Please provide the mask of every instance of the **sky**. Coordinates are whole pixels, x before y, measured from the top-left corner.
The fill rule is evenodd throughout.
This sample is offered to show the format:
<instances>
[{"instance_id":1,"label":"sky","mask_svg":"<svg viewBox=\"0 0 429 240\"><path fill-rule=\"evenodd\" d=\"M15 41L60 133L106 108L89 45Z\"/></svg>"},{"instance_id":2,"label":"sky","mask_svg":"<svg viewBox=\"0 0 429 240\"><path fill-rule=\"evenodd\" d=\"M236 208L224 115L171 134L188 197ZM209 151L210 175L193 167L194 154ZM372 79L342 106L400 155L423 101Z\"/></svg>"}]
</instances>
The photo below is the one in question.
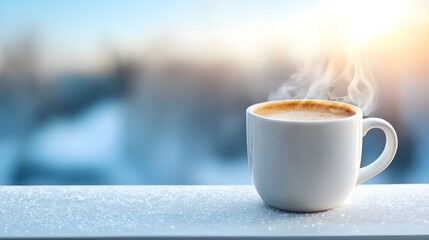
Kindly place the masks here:
<instances>
[{"instance_id":1,"label":"sky","mask_svg":"<svg viewBox=\"0 0 429 240\"><path fill-rule=\"evenodd\" d=\"M161 1L109 0L98 0L86 1L82 0L70 1L38 0L26 1L1 0L0 5L0 41L11 41L30 29L35 30L43 41L47 43L46 49L51 52L65 52L76 57L87 57L94 54L102 48L104 44L111 44L125 48L135 45L149 37L167 31L178 31L183 30L198 31L209 28L221 28L253 21L268 23L287 21L288 17L301 11L310 5L310 1L280 1L276 0L264 1L246 1L242 0L230 1L217 1L213 0L193 1L188 0L180 1L165 0Z\"/></svg>"},{"instance_id":2,"label":"sky","mask_svg":"<svg viewBox=\"0 0 429 240\"><path fill-rule=\"evenodd\" d=\"M10 48L27 34L32 33L31 37L38 40L40 50L48 68L74 68L73 66L87 66L97 62L113 49L125 55L139 51L145 44L157 42L162 38L169 45L178 42L176 36L190 35L199 39L220 38L233 42L232 48L243 52L254 49L273 40L284 41L279 35L284 32L291 31L306 49L320 48L320 38L308 35L308 31L290 30L287 24L298 22L296 17L305 16L305 20L314 21L307 16L313 16L321 6L331 9L340 5L350 5L344 15L356 30L357 36L366 36L383 28L394 19L400 19L395 15L404 11L401 6L394 8L396 1L378 0L376 5L371 1L365 1L305 0L300 1L262 0L159 0L90 0L61 1L49 0L0 0L0 65L2 50ZM320 29L322 38L329 38L317 24L313 29L316 34ZM329 27L333 33L339 32L333 27ZM260 39L269 41L258 43ZM250 45L239 50L245 44ZM381 12L383 17L378 16Z\"/></svg>"}]
</instances>

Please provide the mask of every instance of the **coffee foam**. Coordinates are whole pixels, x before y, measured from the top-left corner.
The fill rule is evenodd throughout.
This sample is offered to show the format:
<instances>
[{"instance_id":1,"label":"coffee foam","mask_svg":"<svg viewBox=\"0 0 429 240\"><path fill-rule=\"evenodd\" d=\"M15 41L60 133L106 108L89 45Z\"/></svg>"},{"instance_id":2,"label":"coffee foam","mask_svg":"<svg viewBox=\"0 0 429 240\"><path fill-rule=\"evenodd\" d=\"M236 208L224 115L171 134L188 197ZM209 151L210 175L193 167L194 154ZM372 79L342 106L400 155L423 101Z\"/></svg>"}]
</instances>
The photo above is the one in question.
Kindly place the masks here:
<instances>
[{"instance_id":1,"label":"coffee foam","mask_svg":"<svg viewBox=\"0 0 429 240\"><path fill-rule=\"evenodd\" d=\"M313 100L307 100L305 101L298 101L276 102L265 104L257 107L253 110L255 114L267 117L276 119L291 120L330 120L334 119L345 118L356 114L355 110L349 106L336 103L315 101Z\"/></svg>"}]
</instances>

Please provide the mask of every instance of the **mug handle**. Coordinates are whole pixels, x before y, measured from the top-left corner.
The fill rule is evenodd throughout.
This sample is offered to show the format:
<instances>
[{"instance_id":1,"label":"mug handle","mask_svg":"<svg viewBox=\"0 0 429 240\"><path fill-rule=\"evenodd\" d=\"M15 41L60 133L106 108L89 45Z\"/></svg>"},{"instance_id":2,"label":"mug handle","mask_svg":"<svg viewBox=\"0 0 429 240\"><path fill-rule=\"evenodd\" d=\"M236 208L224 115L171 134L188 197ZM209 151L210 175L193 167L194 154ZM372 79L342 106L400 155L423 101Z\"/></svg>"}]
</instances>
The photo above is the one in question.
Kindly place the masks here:
<instances>
[{"instance_id":1,"label":"mug handle","mask_svg":"<svg viewBox=\"0 0 429 240\"><path fill-rule=\"evenodd\" d=\"M383 151L379 157L373 162L367 166L360 168L358 173L358 177L356 185L358 185L367 180L373 177L383 171L392 161L396 153L398 145L398 141L396 133L392 126L386 121L382 119L378 118L367 118L363 120L363 137L370 129L377 128L381 129L385 134L386 138L386 142L385 147Z\"/></svg>"}]
</instances>

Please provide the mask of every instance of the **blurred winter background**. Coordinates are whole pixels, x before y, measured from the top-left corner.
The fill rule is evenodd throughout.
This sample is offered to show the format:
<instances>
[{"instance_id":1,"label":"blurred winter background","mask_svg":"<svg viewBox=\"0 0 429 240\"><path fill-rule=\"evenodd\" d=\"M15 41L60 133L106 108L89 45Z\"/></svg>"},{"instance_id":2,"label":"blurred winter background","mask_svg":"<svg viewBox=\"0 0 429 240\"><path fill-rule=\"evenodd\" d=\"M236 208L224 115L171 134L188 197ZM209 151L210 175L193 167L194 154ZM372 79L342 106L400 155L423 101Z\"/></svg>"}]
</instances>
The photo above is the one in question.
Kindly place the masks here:
<instances>
[{"instance_id":1,"label":"blurred winter background","mask_svg":"<svg viewBox=\"0 0 429 240\"><path fill-rule=\"evenodd\" d=\"M321 32L319 28L310 29L303 26L314 21L310 17L318 14L319 9L335 6L334 1L246 1L242 0L222 1L170 1L94 0L56 1L42 0L22 1L0 0L0 184L251 184L247 163L245 133L245 110L248 105L263 101L285 81L319 45L329 43L334 48L341 47L324 34L312 35L308 31ZM365 61L371 62L372 71L378 84L378 106L373 116L385 118L396 128L400 142L397 157L388 169L368 183L429 183L429 38L428 1L406 1L421 12L397 5L391 1L372 1L361 8L352 7L350 13L364 30L384 25L385 21L401 17L402 11L411 11L414 20L378 31L377 36L366 42L370 53ZM372 161L381 153L385 138L380 132L372 131L364 139L363 166Z\"/></svg>"}]
</instances>

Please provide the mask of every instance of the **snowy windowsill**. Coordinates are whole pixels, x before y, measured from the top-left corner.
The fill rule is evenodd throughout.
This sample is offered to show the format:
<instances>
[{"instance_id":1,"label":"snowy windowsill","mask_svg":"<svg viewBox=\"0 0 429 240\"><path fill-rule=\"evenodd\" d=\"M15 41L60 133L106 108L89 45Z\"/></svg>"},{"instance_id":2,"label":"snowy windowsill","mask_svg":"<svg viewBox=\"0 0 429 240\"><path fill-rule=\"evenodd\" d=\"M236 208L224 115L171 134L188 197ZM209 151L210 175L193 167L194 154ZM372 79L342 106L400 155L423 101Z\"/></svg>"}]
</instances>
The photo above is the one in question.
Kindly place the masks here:
<instances>
[{"instance_id":1,"label":"snowy windowsill","mask_svg":"<svg viewBox=\"0 0 429 240\"><path fill-rule=\"evenodd\" d=\"M406 238L429 236L429 184L414 184L410 185L363 185L358 187L343 206L329 211L309 214L290 213L269 208L260 199L252 186L4 186L0 187L0 238L42 238L51 237L80 238L101 238L105 237L122 238L143 238L160 237L164 238L187 237L237 238L256 237L265 238L276 237L283 238L306 237L379 237L388 239L393 236L406 236Z\"/></svg>"}]
</instances>

